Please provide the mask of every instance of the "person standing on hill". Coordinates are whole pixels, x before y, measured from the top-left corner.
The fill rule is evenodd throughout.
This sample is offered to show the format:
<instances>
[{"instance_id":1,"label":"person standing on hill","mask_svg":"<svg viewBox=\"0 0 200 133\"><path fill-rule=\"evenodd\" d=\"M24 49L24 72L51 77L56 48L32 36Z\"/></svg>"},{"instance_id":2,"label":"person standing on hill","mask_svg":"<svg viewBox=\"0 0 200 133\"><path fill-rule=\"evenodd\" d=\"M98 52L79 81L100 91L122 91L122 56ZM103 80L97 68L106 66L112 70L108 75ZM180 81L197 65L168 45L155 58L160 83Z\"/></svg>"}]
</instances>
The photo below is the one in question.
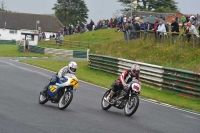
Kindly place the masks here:
<instances>
[{"instance_id":1,"label":"person standing on hill","mask_svg":"<svg viewBox=\"0 0 200 133\"><path fill-rule=\"evenodd\" d=\"M182 27L180 28L183 28L185 23L187 22L186 17L184 16L182 16L181 21L182 23Z\"/></svg>"},{"instance_id":2,"label":"person standing on hill","mask_svg":"<svg viewBox=\"0 0 200 133\"><path fill-rule=\"evenodd\" d=\"M178 34L179 30L179 25L177 21L176 22L175 18L172 19L171 28L171 32L177 32Z\"/></svg>"},{"instance_id":3,"label":"person standing on hill","mask_svg":"<svg viewBox=\"0 0 200 133\"><path fill-rule=\"evenodd\" d=\"M189 22L188 21L189 30L189 34L197 35L196 36L198 39L199 37L199 35L197 31L195 26L191 24L193 23Z\"/></svg>"}]
</instances>

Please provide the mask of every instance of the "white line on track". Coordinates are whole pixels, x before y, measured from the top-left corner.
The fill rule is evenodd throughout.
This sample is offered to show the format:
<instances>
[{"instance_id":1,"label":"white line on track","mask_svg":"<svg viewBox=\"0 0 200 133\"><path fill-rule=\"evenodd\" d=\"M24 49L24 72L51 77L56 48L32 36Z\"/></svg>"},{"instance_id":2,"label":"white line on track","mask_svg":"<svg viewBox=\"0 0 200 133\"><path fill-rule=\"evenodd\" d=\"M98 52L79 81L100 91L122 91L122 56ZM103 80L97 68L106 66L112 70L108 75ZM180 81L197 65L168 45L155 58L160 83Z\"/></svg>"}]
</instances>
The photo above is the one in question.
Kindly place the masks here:
<instances>
[{"instance_id":1,"label":"white line on track","mask_svg":"<svg viewBox=\"0 0 200 133\"><path fill-rule=\"evenodd\" d=\"M187 109L183 109L170 105L165 103L161 103L155 100L149 99L141 99L141 100L152 103L158 105L159 105L170 108L181 111L189 113L200 116L200 113L198 113L186 110ZM37 73L46 77L50 77L49 75L43 74L39 72L30 70L26 68L20 67L8 62L0 61L1 62L17 67L24 70ZM42 68L32 65L21 62L18 63L20 63L31 66L37 68L47 71L52 72L56 73L53 71L52 71ZM80 81L94 86L105 89L109 89L107 88L96 85L80 80ZM13 61L15 60L10 60Z\"/></svg>"}]
</instances>

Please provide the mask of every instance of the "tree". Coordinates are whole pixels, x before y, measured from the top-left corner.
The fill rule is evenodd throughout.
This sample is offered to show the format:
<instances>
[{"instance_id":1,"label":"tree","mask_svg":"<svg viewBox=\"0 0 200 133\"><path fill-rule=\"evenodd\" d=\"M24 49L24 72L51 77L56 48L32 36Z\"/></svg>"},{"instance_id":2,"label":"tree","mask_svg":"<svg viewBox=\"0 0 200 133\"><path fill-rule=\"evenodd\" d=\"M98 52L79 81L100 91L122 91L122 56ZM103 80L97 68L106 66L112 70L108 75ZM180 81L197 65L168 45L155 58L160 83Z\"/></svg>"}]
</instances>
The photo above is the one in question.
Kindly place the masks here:
<instances>
[{"instance_id":1,"label":"tree","mask_svg":"<svg viewBox=\"0 0 200 133\"><path fill-rule=\"evenodd\" d=\"M160 12L164 12L168 11L168 10L164 10L163 7L168 7L168 8L170 12L177 12L178 10L177 5L178 3L173 0L137 0L138 4L138 5L137 9L143 11L151 11ZM125 12L123 11L129 11L130 9L131 3L132 5L131 0L122 0L118 0L118 2L121 2L124 7L125 5L125 9L121 11ZM135 0L132 0L133 1Z\"/></svg>"},{"instance_id":2,"label":"tree","mask_svg":"<svg viewBox=\"0 0 200 133\"><path fill-rule=\"evenodd\" d=\"M65 25L71 24L75 24L74 25L80 22L86 22L87 18L88 18L88 14L87 14L89 10L88 9L84 1L85 0L57 0L57 2L52 9L55 10L55 14L58 19Z\"/></svg>"}]
</instances>

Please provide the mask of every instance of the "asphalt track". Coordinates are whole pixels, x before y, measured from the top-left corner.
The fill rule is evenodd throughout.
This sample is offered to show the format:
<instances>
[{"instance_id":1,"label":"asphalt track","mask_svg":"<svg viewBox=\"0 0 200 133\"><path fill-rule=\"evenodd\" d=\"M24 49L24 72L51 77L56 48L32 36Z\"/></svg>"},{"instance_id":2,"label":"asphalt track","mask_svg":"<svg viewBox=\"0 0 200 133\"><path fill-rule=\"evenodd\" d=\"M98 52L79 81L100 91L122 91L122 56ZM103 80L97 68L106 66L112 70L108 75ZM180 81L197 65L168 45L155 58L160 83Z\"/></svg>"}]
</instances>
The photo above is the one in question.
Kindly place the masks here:
<instances>
[{"instance_id":1,"label":"asphalt track","mask_svg":"<svg viewBox=\"0 0 200 133\"><path fill-rule=\"evenodd\" d=\"M77 92L74 93L74 97L71 104L63 111L58 109L57 105L49 102L43 106L38 103L38 98L40 90L48 83L50 78L54 73L46 70L14 61L7 58L0 58L0 133L123 133L127 132L136 133L200 133L200 115L192 112L188 112L157 104L144 100L140 100L140 105L136 113L131 117L124 116L123 110L120 110L113 108L107 111L102 110L100 103L103 95L106 90L100 87L89 84L84 82L80 82L80 86Z\"/></svg>"}]
</instances>

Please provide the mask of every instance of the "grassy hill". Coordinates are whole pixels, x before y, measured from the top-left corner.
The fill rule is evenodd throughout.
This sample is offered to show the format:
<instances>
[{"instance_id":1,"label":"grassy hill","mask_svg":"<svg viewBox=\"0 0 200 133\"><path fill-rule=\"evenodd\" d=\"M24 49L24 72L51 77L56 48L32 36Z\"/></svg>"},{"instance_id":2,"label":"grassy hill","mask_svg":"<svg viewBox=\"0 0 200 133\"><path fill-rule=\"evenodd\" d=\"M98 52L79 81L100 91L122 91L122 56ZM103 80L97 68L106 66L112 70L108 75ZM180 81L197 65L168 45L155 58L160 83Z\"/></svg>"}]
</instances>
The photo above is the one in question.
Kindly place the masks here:
<instances>
[{"instance_id":1,"label":"grassy hill","mask_svg":"<svg viewBox=\"0 0 200 133\"><path fill-rule=\"evenodd\" d=\"M124 41L123 36L123 32L116 32L115 33L116 29L105 29L101 30L93 31L81 34L69 35L71 36L65 36L65 40L85 42L88 42L90 47L91 53L96 54L108 55L110 56L123 58L132 60L142 62L158 65L162 66L175 68L188 70L196 72L200 72L200 51L199 47L193 47L192 44L188 44L184 46L177 44L170 45L168 44L158 44L152 41L153 40L148 40L144 41L140 39L134 40L132 40L129 42ZM55 43L42 43L42 42L38 45L42 46L55 47ZM69 47L64 44L62 45L64 46L59 46L59 48L67 49L71 49Z\"/></svg>"}]
</instances>

